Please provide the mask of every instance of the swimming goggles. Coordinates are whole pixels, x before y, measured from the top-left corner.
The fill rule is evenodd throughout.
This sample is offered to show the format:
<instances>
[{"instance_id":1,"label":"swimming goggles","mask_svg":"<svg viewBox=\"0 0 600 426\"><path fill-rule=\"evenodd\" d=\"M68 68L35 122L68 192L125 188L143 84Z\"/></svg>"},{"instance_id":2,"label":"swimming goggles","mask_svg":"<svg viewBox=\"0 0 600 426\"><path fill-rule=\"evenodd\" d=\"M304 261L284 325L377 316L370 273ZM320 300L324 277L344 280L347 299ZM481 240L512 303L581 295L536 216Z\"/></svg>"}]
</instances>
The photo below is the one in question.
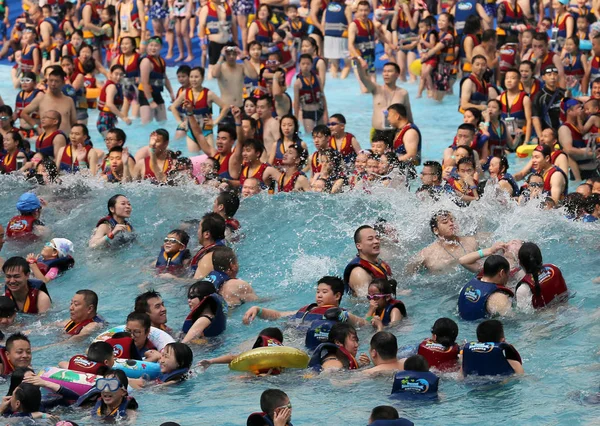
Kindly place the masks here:
<instances>
[{"instance_id":1,"label":"swimming goggles","mask_svg":"<svg viewBox=\"0 0 600 426\"><path fill-rule=\"evenodd\" d=\"M389 296L386 294L376 294L372 295L368 295L366 296L368 300L378 300L387 296Z\"/></svg>"},{"instance_id":2,"label":"swimming goggles","mask_svg":"<svg viewBox=\"0 0 600 426\"><path fill-rule=\"evenodd\" d=\"M327 125L328 127L332 127L341 124L338 122L328 122Z\"/></svg>"},{"instance_id":3,"label":"swimming goggles","mask_svg":"<svg viewBox=\"0 0 600 426\"><path fill-rule=\"evenodd\" d=\"M279 409L284 409L289 408L287 409L292 409L292 405L291 402L287 404L276 408Z\"/></svg>"},{"instance_id":4,"label":"swimming goggles","mask_svg":"<svg viewBox=\"0 0 600 426\"><path fill-rule=\"evenodd\" d=\"M542 183L532 183L528 184L529 187L536 188L540 188L544 186L544 184Z\"/></svg>"},{"instance_id":5,"label":"swimming goggles","mask_svg":"<svg viewBox=\"0 0 600 426\"><path fill-rule=\"evenodd\" d=\"M116 378L100 378L96 380L95 386L100 392L107 390L111 392L115 392L121 388L121 384L119 380Z\"/></svg>"},{"instance_id":6,"label":"swimming goggles","mask_svg":"<svg viewBox=\"0 0 600 426\"><path fill-rule=\"evenodd\" d=\"M11 119L11 117L9 116L0 116L0 120L5 121L7 121Z\"/></svg>"},{"instance_id":7,"label":"swimming goggles","mask_svg":"<svg viewBox=\"0 0 600 426\"><path fill-rule=\"evenodd\" d=\"M544 74L558 73L559 72L557 68L546 68L543 73Z\"/></svg>"},{"instance_id":8,"label":"swimming goggles","mask_svg":"<svg viewBox=\"0 0 600 426\"><path fill-rule=\"evenodd\" d=\"M182 242L174 238L166 237L164 239L164 243L175 243L179 244L184 245Z\"/></svg>"},{"instance_id":9,"label":"swimming goggles","mask_svg":"<svg viewBox=\"0 0 600 426\"><path fill-rule=\"evenodd\" d=\"M25 77L20 79L20 83L25 84L32 83L33 81L33 79Z\"/></svg>"}]
</instances>

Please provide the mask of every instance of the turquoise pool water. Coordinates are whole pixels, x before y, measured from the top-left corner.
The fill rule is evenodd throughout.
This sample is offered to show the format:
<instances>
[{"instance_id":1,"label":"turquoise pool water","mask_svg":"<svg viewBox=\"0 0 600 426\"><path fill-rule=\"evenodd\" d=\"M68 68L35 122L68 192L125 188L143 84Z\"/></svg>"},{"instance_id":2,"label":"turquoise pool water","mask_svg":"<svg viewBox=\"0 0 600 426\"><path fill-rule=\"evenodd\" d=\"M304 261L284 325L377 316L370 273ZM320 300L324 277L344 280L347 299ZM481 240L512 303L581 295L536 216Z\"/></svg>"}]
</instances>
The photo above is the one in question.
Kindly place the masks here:
<instances>
[{"instance_id":1,"label":"turquoise pool water","mask_svg":"<svg viewBox=\"0 0 600 426\"><path fill-rule=\"evenodd\" d=\"M456 299L460 288L471 276L461 269L440 277L398 275L411 256L433 240L427 224L432 213L442 206L454 211L464 232L486 231L496 240L516 238L536 241L543 250L545 261L560 265L570 288L578 292L565 306L534 314L519 314L504 320L507 339L522 353L526 376L495 385L457 381L452 375L442 377L439 402L401 402L389 400L392 378L355 380L356 374L343 372L307 380L301 372L288 372L279 376L259 379L230 372L226 366L213 366L180 386L134 392L140 405L136 425L157 425L170 419L185 425L242 425L252 411L258 411L260 394L268 387L282 388L291 397L295 425L364 425L375 405L392 404L418 425L522 424L597 424L597 407L585 404L584 396L597 391L600 288L591 281L600 274L597 264L600 236L592 225L566 222L559 211L543 212L530 206L518 207L487 198L462 211L450 204L417 203L413 193L385 189L371 194L353 193L330 196L318 194L266 195L244 200L237 215L245 236L234 246L240 260L240 276L252 283L265 306L286 310L296 309L313 301L316 279L326 274L340 274L355 252L351 237L356 227L382 216L398 228L400 244L385 244L383 258L389 260L402 288L411 289L413 294L403 297L410 317L394 330L401 346L415 344L427 336L435 319L444 315L456 319L460 328L459 340L474 339L476 325L457 319ZM68 237L75 243L77 267L48 286L55 305L47 317L23 317L34 347L56 342L63 334L53 323L68 318L68 303L76 289L93 288L100 296L99 313L113 325L120 325L133 307L133 298L145 288L155 288L163 294L168 310L168 325L179 330L187 312L185 284L155 278L149 265L157 256L163 236L183 220L196 219L211 208L215 194L200 187L157 188L148 184L132 184L121 187L67 177L62 188L36 188L37 192L51 203L42 216L57 237ZM426 99L414 100L416 86L406 85L412 97L413 114L424 135L424 159L438 159L451 140L461 116L456 112L457 96L448 97L441 105ZM132 221L138 232L137 242L125 251L88 250L87 243L97 219L105 215L107 198L118 192L126 193L133 205ZM370 126L371 96L360 95L352 76L348 81L327 79L327 93L330 112L344 112L349 123L347 127L365 147ZM235 351L271 323L256 321L248 327L241 324L244 307L231 311L226 333L205 346L194 346L195 361ZM0 177L0 221L7 224L18 196L32 186L10 177ZM33 365L37 370L84 351L88 342L45 349L34 353ZM142 127L137 123L127 128L129 148L139 148L147 143L147 136L157 125ZM343 306L364 316L367 304L344 297ZM7 243L1 256L24 255L31 250ZM87 412L68 412L65 416L86 425L93 424ZM304 337L286 328L286 344L301 347ZM15 92L4 80L0 85L5 102L13 103ZM367 351L372 329L360 329L361 352ZM96 146L104 146L95 129L96 112L91 113L90 126ZM175 123L171 120L164 126L174 134ZM511 158L512 167L525 161ZM184 149L183 140L173 147ZM215 81L206 85L216 89Z\"/></svg>"}]
</instances>

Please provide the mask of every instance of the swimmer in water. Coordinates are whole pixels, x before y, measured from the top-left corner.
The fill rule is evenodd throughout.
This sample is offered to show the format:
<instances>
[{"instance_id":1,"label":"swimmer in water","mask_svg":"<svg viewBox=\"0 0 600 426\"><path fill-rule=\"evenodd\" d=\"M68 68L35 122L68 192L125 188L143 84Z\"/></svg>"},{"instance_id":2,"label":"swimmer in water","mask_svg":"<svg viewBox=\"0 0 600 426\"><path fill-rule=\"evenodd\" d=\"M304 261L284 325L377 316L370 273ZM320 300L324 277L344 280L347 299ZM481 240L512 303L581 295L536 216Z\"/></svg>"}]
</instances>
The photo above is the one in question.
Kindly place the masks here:
<instances>
[{"instance_id":1,"label":"swimmer in water","mask_svg":"<svg viewBox=\"0 0 600 426\"><path fill-rule=\"evenodd\" d=\"M441 210L434 214L430 221L430 227L433 234L437 237L437 241L431 244L419 252L409 263L406 268L407 272L414 273L421 269L425 269L432 273L442 273L458 265L460 257L477 249L478 245L477 239L473 236L457 236L457 227L454 216L449 211Z\"/></svg>"},{"instance_id":2,"label":"swimmer in water","mask_svg":"<svg viewBox=\"0 0 600 426\"><path fill-rule=\"evenodd\" d=\"M404 360L397 359L398 344L396 336L390 332L384 331L379 331L371 338L369 354L374 365L375 366L363 371L364 374L373 375L381 373L387 373L390 371L404 370Z\"/></svg>"}]
</instances>

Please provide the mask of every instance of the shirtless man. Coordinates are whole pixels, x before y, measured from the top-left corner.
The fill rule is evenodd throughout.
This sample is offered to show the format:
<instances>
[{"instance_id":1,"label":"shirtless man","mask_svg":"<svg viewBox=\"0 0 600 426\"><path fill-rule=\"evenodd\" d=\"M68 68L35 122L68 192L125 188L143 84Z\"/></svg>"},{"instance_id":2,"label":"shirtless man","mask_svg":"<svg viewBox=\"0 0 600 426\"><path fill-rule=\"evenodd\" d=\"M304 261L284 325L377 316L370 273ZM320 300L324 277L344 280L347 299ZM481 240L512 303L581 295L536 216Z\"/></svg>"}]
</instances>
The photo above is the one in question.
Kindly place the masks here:
<instances>
[{"instance_id":1,"label":"shirtless man","mask_svg":"<svg viewBox=\"0 0 600 426\"><path fill-rule=\"evenodd\" d=\"M202 37L208 37L208 47L207 45L209 60L208 72L209 78L212 74L215 78L219 78L212 73L213 67L222 56L224 47L228 45L233 40L238 40L236 20L233 20L232 10L228 3L222 0L209 0L200 8L198 23L198 34ZM236 52L236 57L238 52L234 48L232 51ZM230 47L237 47L234 43ZM234 104L238 107L242 104Z\"/></svg>"},{"instance_id":2,"label":"shirtless man","mask_svg":"<svg viewBox=\"0 0 600 426\"><path fill-rule=\"evenodd\" d=\"M258 78L256 70L251 64L248 56L244 57L242 65L236 62L238 55L240 52L233 42L228 44L222 48L220 56L209 73L213 77L217 79L222 100L228 105L234 105L241 108L243 104L243 97L244 77L254 80Z\"/></svg>"},{"instance_id":3,"label":"shirtless man","mask_svg":"<svg viewBox=\"0 0 600 426\"><path fill-rule=\"evenodd\" d=\"M257 101L257 112L262 125L263 133L262 135L265 148L265 154L266 156L261 159L269 158L276 146L276 142L280 138L279 127L279 120L273 117L273 102L271 96L262 96Z\"/></svg>"},{"instance_id":4,"label":"shirtless man","mask_svg":"<svg viewBox=\"0 0 600 426\"><path fill-rule=\"evenodd\" d=\"M47 81L48 89L44 96L37 97L28 105L23 110L20 118L28 123L36 130L38 127L35 121L30 115L37 110L41 118L48 112L52 110L57 112L61 115L60 130L66 134L70 133L70 129L77 122L75 105L72 99L62 93L64 82L66 76L63 70L58 68L50 72ZM38 134L41 133L38 129Z\"/></svg>"},{"instance_id":5,"label":"shirtless man","mask_svg":"<svg viewBox=\"0 0 600 426\"><path fill-rule=\"evenodd\" d=\"M487 83L496 83L497 86L500 86L499 57L496 47L497 40L496 31L494 30L485 30L482 35L481 44L473 48L472 57L479 55L484 56L487 61L487 68L493 72L494 78L495 80L490 79Z\"/></svg>"},{"instance_id":6,"label":"shirtless man","mask_svg":"<svg viewBox=\"0 0 600 426\"><path fill-rule=\"evenodd\" d=\"M381 85L373 82L367 74L365 69L358 65L358 73L360 79L367 89L373 96L372 128L375 130L385 130L395 132L389 123L387 119L387 109L392 105L398 103L403 104L406 108L408 121L412 123L413 120L408 91L395 85L400 75L399 65L389 62L383 66L382 77L385 84Z\"/></svg>"},{"instance_id":7,"label":"shirtless man","mask_svg":"<svg viewBox=\"0 0 600 426\"><path fill-rule=\"evenodd\" d=\"M389 371L400 371L404 369L404 363L405 359L398 359L397 357L398 345L396 336L390 332L384 331L380 331L371 337L369 354L373 362L374 366L361 372L364 374L373 375L379 373L389 373Z\"/></svg>"},{"instance_id":8,"label":"shirtless man","mask_svg":"<svg viewBox=\"0 0 600 426\"><path fill-rule=\"evenodd\" d=\"M456 234L457 228L453 215L449 211L441 210L434 214L430 221L430 226L432 231L438 240L420 251L416 257L411 260L407 266L408 273L414 273L422 267L433 273L441 273L451 267L459 265L459 258L464 255L477 249L478 245L477 239L473 236L461 237Z\"/></svg>"}]
</instances>

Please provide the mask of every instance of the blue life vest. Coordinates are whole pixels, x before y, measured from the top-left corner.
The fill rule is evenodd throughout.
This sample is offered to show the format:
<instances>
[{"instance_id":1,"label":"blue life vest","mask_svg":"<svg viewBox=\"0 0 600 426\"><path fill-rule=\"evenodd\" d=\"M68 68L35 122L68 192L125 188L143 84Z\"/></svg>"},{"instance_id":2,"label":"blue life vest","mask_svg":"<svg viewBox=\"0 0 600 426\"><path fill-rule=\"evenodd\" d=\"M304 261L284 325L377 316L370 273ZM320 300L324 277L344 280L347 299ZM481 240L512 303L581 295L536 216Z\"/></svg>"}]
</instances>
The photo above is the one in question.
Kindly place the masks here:
<instances>
[{"instance_id":1,"label":"blue life vest","mask_svg":"<svg viewBox=\"0 0 600 426\"><path fill-rule=\"evenodd\" d=\"M383 312L382 323L385 326L389 325L391 321L391 313L393 309L398 309L401 313L403 317L407 317L406 308L403 302L395 299L391 299Z\"/></svg>"},{"instance_id":2,"label":"blue life vest","mask_svg":"<svg viewBox=\"0 0 600 426\"><path fill-rule=\"evenodd\" d=\"M487 309L486 305L488 299L492 294L501 291L513 298L514 294L510 289L496 285L497 284L482 281L477 278L473 278L469 283L464 286L459 295L458 304L459 313L462 318L469 321L485 318L487 315Z\"/></svg>"},{"instance_id":3,"label":"blue life vest","mask_svg":"<svg viewBox=\"0 0 600 426\"><path fill-rule=\"evenodd\" d=\"M333 37L342 37L345 32L347 32L348 22L345 12L345 4L333 1L328 4L325 15L325 31L323 35Z\"/></svg>"},{"instance_id":4,"label":"blue life vest","mask_svg":"<svg viewBox=\"0 0 600 426\"><path fill-rule=\"evenodd\" d=\"M211 282L214 286L217 291L219 291L225 282L229 281L231 279L228 275L223 272L212 270L203 280Z\"/></svg>"},{"instance_id":5,"label":"blue life vest","mask_svg":"<svg viewBox=\"0 0 600 426\"><path fill-rule=\"evenodd\" d=\"M582 219L583 222L591 223L592 222L598 221L598 218L590 214L585 214Z\"/></svg>"},{"instance_id":6,"label":"blue life vest","mask_svg":"<svg viewBox=\"0 0 600 426\"><path fill-rule=\"evenodd\" d=\"M70 256L66 256L60 258L45 260L41 257L37 262L38 266L43 274L45 274L52 268L57 268L61 274L74 266L74 259Z\"/></svg>"},{"instance_id":7,"label":"blue life vest","mask_svg":"<svg viewBox=\"0 0 600 426\"><path fill-rule=\"evenodd\" d=\"M467 18L473 15L476 15L477 13L476 7L477 3L475 0L459 0L455 5L455 14L454 27L458 35L461 36L463 33L463 31Z\"/></svg>"},{"instance_id":8,"label":"blue life vest","mask_svg":"<svg viewBox=\"0 0 600 426\"><path fill-rule=\"evenodd\" d=\"M158 382L162 383L166 383L170 381L175 381L179 382L180 381L185 380L186 376L190 369L186 368L180 368L168 373L161 374L157 379Z\"/></svg>"},{"instance_id":9,"label":"blue life vest","mask_svg":"<svg viewBox=\"0 0 600 426\"><path fill-rule=\"evenodd\" d=\"M99 398L96 403L92 412L92 417L97 418L101 418L105 420L110 420L114 419L118 417L122 417L122 418L127 416L127 409L137 409L138 405L136 400L132 397L128 396L123 399L123 400L117 409L110 413L106 415L102 415L101 410L103 402L102 398Z\"/></svg>"},{"instance_id":10,"label":"blue life vest","mask_svg":"<svg viewBox=\"0 0 600 426\"><path fill-rule=\"evenodd\" d=\"M214 337L222 333L226 328L228 306L216 292L205 297L195 309L190 312L186 318L182 327L182 332L187 333L198 318L206 306L206 304L212 304L212 310L214 313L214 317L212 320L210 325L204 330L203 335L206 337Z\"/></svg>"},{"instance_id":11,"label":"blue life vest","mask_svg":"<svg viewBox=\"0 0 600 426\"><path fill-rule=\"evenodd\" d=\"M398 418L400 419L388 420L377 420L369 424L368 426L414 426L413 422L407 419L403 418Z\"/></svg>"},{"instance_id":12,"label":"blue life vest","mask_svg":"<svg viewBox=\"0 0 600 426\"><path fill-rule=\"evenodd\" d=\"M323 343L327 342L331 328L335 323L347 321L348 313L345 309L339 307L328 305L319 307L314 303L300 309L296 314L294 318L301 319L303 323L311 323L306 333L305 342L306 347L310 349L314 349Z\"/></svg>"},{"instance_id":13,"label":"blue life vest","mask_svg":"<svg viewBox=\"0 0 600 426\"><path fill-rule=\"evenodd\" d=\"M155 266L161 273L167 271L171 273L180 271L183 267L183 262L187 259L191 257L189 250L186 249L175 254L174 256L170 257L167 256L163 248L162 247L156 262Z\"/></svg>"},{"instance_id":14,"label":"blue life vest","mask_svg":"<svg viewBox=\"0 0 600 426\"><path fill-rule=\"evenodd\" d=\"M497 375L510 375L514 374L514 370L506 358L504 352L507 347L512 347L507 343L503 342L499 343L489 342L485 343L477 342L470 342L465 345L463 349L463 356L462 367L464 375L492 376Z\"/></svg>"},{"instance_id":15,"label":"blue life vest","mask_svg":"<svg viewBox=\"0 0 600 426\"><path fill-rule=\"evenodd\" d=\"M511 197L515 197L519 196L520 190L519 191L519 186L516 181L512 175L508 173L504 173L504 175L499 179L501 180L505 180L511 185L512 191Z\"/></svg>"},{"instance_id":16,"label":"blue life vest","mask_svg":"<svg viewBox=\"0 0 600 426\"><path fill-rule=\"evenodd\" d=\"M403 397L408 396L437 396L439 377L432 372L408 371L400 371L395 374L392 390L392 394Z\"/></svg>"},{"instance_id":17,"label":"blue life vest","mask_svg":"<svg viewBox=\"0 0 600 426\"><path fill-rule=\"evenodd\" d=\"M346 368L350 370L354 369L358 369L358 364L354 356L347 351L343 346L339 346L329 341L318 346L313 353L309 362L308 367L318 371L322 371L322 364L325 358L330 353L335 351L336 355L340 353L346 358L342 362Z\"/></svg>"}]
</instances>

